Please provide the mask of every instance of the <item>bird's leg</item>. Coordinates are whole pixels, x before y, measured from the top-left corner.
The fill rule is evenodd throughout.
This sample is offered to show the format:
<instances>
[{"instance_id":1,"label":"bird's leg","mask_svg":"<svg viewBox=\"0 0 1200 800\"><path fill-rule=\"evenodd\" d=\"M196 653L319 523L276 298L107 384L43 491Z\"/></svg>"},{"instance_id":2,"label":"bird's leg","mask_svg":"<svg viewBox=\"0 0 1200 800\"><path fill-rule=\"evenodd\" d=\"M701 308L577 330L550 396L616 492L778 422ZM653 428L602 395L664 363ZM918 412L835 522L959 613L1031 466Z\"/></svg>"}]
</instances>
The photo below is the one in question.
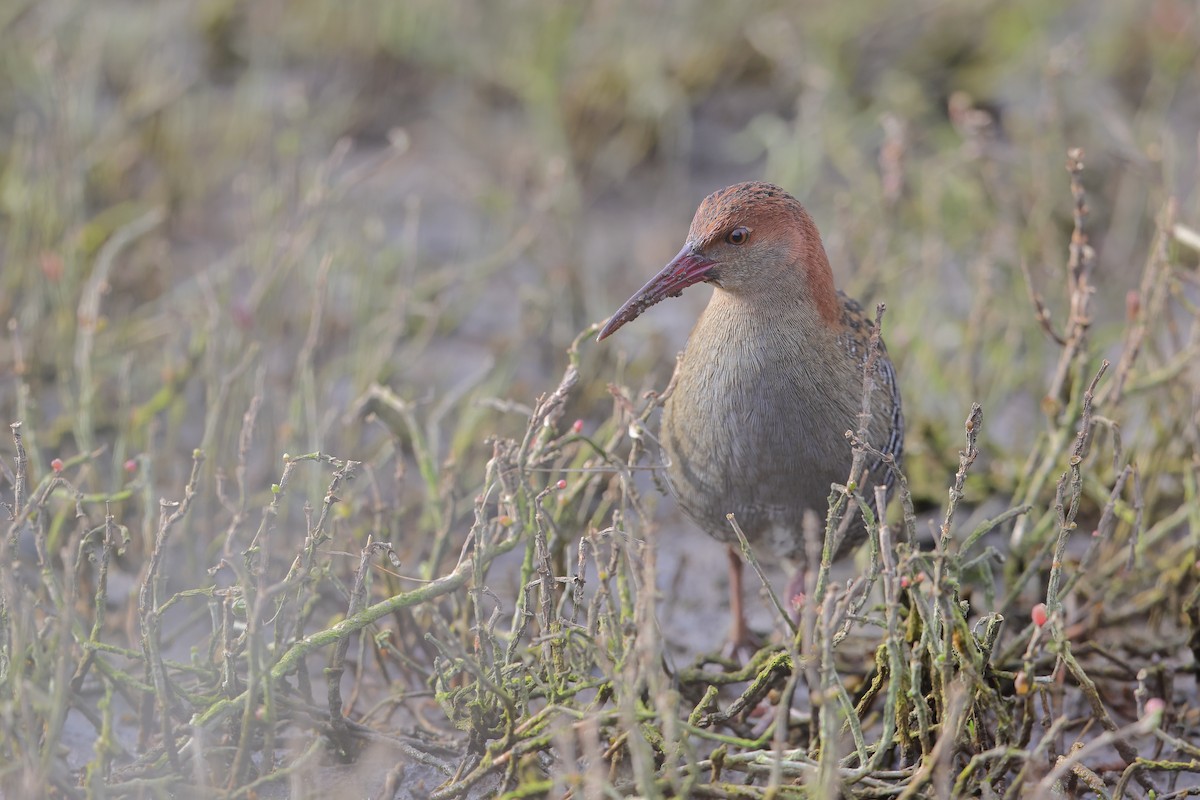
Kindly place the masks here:
<instances>
[{"instance_id":1,"label":"bird's leg","mask_svg":"<svg viewBox=\"0 0 1200 800\"><path fill-rule=\"evenodd\" d=\"M727 553L729 568L731 623L729 639L723 654L731 658L748 657L753 654L759 645L758 637L751 631L746 622L743 598L743 563L738 549L732 545L727 545Z\"/></svg>"}]
</instances>

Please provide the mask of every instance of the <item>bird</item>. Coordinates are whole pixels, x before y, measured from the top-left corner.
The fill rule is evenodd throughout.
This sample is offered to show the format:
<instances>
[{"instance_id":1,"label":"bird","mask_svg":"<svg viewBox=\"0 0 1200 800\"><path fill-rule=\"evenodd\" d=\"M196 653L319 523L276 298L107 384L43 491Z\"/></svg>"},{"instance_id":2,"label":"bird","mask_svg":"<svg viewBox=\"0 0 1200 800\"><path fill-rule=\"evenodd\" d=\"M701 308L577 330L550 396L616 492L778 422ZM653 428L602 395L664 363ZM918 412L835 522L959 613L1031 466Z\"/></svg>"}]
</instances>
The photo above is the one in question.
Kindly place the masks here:
<instances>
[{"instance_id":1,"label":"bird","mask_svg":"<svg viewBox=\"0 0 1200 800\"><path fill-rule=\"evenodd\" d=\"M735 184L706 196L696 211L684 245L677 255L614 313L598 332L602 341L659 302L701 282L713 286L712 296L689 336L664 403L659 435L668 487L685 515L699 528L728 546L731 602L730 651L741 652L754 641L742 605L740 547L728 517L732 513L756 555L772 556L796 567L789 590L802 597L805 547L802 525L807 511L826 519L832 485L849 481L853 451L845 433L859 430L865 371L875 326L859 303L838 290L818 229L805 207L779 186L758 181ZM879 340L867 432L876 457L867 459L859 489L873 506L875 485L883 485L889 497L903 451L904 421L896 369ZM866 538L861 514L850 522L838 556Z\"/></svg>"}]
</instances>

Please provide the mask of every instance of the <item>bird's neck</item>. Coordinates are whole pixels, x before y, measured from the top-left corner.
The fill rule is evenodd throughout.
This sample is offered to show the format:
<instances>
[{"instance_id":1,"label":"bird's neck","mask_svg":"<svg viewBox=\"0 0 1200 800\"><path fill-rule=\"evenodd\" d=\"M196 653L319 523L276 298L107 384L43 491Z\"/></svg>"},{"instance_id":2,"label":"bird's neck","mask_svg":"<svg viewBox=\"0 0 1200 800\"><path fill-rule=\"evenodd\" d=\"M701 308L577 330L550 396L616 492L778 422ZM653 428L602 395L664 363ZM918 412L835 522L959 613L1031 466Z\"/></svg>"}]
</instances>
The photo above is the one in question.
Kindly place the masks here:
<instances>
[{"instance_id":1,"label":"bird's neck","mask_svg":"<svg viewBox=\"0 0 1200 800\"><path fill-rule=\"evenodd\" d=\"M796 331L815 341L838 336L843 323L842 301L834 286L833 275L823 249L818 242L813 249L769 275L769 279L732 287L717 287L704 315L720 318L737 327L776 328Z\"/></svg>"},{"instance_id":2,"label":"bird's neck","mask_svg":"<svg viewBox=\"0 0 1200 800\"><path fill-rule=\"evenodd\" d=\"M806 250L800 254L794 265L793 274L800 277L798 296L815 309L827 327L836 329L842 322L842 303L835 287L832 270L823 246L814 229L814 236L806 241Z\"/></svg>"},{"instance_id":3,"label":"bird's neck","mask_svg":"<svg viewBox=\"0 0 1200 800\"><path fill-rule=\"evenodd\" d=\"M815 346L837 340L842 325L840 310L832 324L824 307L799 291L784 291L763 293L733 292L720 288L716 289L697 326L709 330L719 340L749 344L786 340L811 343ZM836 293L832 293L832 302L841 306Z\"/></svg>"}]
</instances>

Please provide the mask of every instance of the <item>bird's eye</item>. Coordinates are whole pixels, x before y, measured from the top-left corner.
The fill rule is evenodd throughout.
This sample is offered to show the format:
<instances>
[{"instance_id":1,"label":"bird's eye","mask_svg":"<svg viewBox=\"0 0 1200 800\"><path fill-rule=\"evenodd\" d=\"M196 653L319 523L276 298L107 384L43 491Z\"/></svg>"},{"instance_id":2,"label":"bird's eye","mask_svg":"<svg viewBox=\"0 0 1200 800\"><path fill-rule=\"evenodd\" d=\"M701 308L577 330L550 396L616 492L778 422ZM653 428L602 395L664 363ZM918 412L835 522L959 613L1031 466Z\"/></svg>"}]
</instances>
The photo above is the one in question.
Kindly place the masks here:
<instances>
[{"instance_id":1,"label":"bird's eye","mask_svg":"<svg viewBox=\"0 0 1200 800\"><path fill-rule=\"evenodd\" d=\"M750 229L741 226L732 230L726 237L726 241L730 244L737 246L745 244L750 239Z\"/></svg>"}]
</instances>

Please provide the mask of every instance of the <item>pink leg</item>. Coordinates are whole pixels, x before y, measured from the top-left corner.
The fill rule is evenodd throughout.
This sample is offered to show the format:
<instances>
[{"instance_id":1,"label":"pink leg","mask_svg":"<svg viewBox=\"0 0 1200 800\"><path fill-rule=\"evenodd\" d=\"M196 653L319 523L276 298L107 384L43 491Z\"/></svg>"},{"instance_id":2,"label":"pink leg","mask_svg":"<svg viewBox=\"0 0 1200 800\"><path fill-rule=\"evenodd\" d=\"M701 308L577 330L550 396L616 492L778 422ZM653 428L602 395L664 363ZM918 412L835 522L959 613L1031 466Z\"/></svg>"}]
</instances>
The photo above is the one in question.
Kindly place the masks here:
<instances>
[{"instance_id":1,"label":"pink leg","mask_svg":"<svg viewBox=\"0 0 1200 800\"><path fill-rule=\"evenodd\" d=\"M724 653L735 658L744 654L752 654L757 645L757 639L746 623L743 599L743 565L739 551L736 547L729 545L727 551L729 570L731 620L729 640Z\"/></svg>"}]
</instances>

